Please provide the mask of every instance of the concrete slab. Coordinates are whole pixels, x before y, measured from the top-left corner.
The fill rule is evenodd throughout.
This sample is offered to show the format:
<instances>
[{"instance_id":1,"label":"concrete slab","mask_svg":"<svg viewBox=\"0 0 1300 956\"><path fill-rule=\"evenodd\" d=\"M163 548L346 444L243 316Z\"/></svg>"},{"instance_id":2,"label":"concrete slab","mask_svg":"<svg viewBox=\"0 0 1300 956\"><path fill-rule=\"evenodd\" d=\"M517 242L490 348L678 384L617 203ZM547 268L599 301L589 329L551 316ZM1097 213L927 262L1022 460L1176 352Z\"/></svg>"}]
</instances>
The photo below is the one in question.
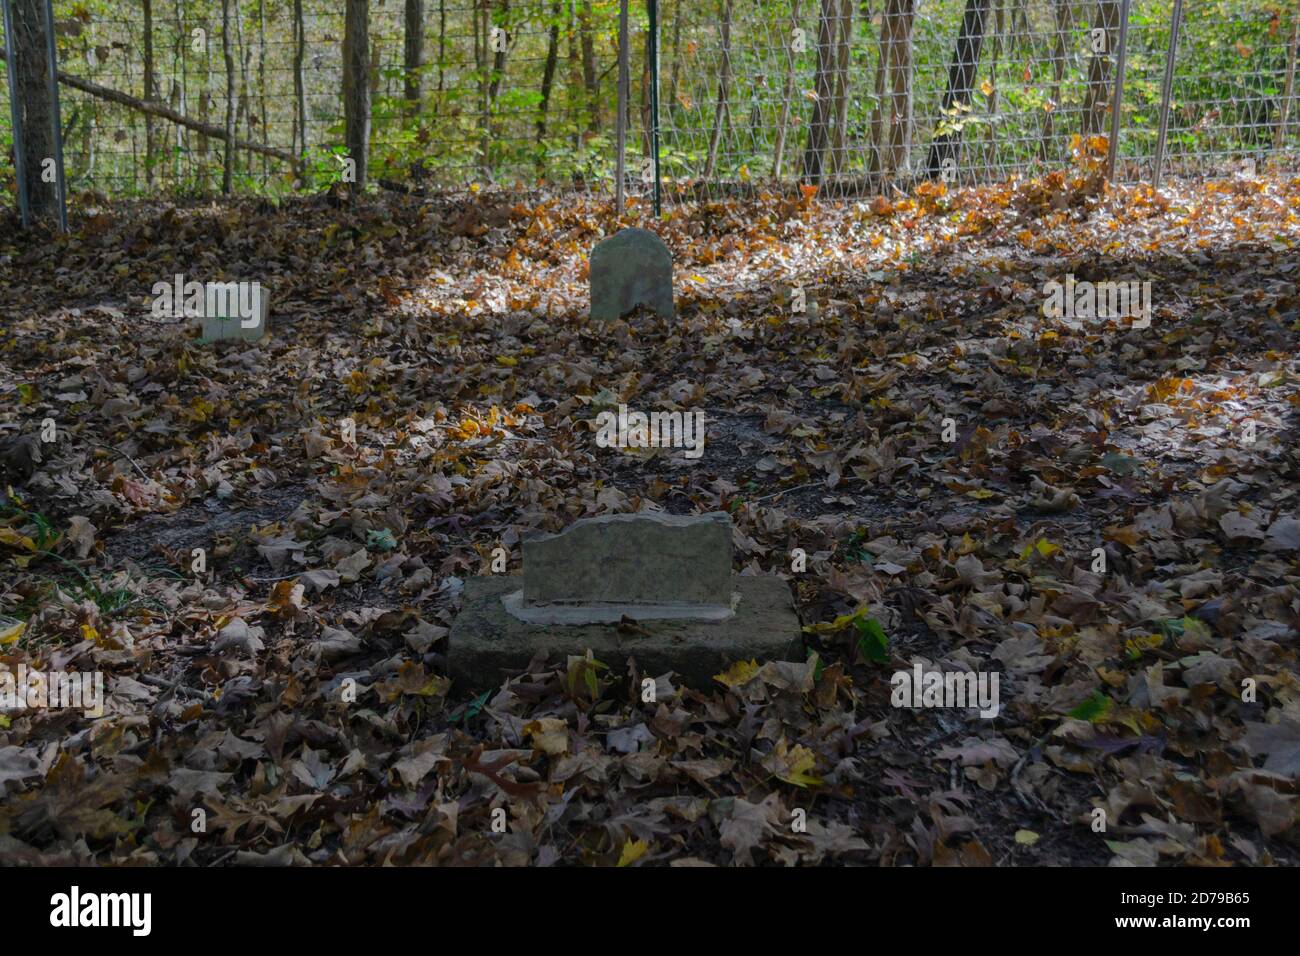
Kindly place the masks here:
<instances>
[{"instance_id":1,"label":"concrete slab","mask_svg":"<svg viewBox=\"0 0 1300 956\"><path fill-rule=\"evenodd\" d=\"M646 621L638 623L649 635L619 632L616 625L536 625L519 620L508 613L501 599L521 588L521 577L503 575L468 579L463 594L463 606L451 629L448 646L448 669L457 689L479 691L499 686L508 671L521 671L540 648L548 651L548 664L562 664L567 656L585 654L587 650L618 674L624 673L627 658L635 657L641 670L651 676L674 670L689 685L705 689L713 684L712 678L737 660L803 660L801 629L788 584L778 577L732 575L731 589L739 594L734 616L722 622Z\"/></svg>"}]
</instances>

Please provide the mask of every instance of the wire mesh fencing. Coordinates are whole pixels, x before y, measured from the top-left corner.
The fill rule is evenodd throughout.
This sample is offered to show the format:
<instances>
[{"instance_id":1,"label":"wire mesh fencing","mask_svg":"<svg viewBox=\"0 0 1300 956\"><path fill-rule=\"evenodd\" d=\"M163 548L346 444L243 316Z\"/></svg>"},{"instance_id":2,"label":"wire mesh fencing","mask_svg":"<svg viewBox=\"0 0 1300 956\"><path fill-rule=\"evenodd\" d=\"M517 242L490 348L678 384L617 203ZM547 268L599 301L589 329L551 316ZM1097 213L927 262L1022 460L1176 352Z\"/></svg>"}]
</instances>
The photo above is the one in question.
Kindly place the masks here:
<instances>
[{"instance_id":1,"label":"wire mesh fencing","mask_svg":"<svg viewBox=\"0 0 1300 956\"><path fill-rule=\"evenodd\" d=\"M1217 174L1232 168L1294 168L1300 151L1300 120L1295 83L1299 0L658 0L659 62L651 62L646 0L632 0L626 160L630 190L648 195L654 174L652 92L658 85L659 176L670 200L817 185L822 196L870 194L933 179L959 187L1102 160L1110 148L1116 75L1124 73L1115 147L1117 175L1130 180L1152 177L1159 152L1165 175ZM214 193L222 187L227 114L234 116L233 189L244 192L284 192L337 180L343 144L341 5L309 0L142 0L98 5L55 3L55 28L60 64L65 166L70 192L90 190L113 196ZM382 182L435 187L477 183L555 185L610 195L614 192L618 0L372 0L370 7L371 175ZM11 155L7 83L0 106L0 140ZM0 188L14 191L13 160L0 169ZM1169 107L1163 140L1159 125L1167 87ZM177 125L164 110L192 121Z\"/></svg>"},{"instance_id":2,"label":"wire mesh fencing","mask_svg":"<svg viewBox=\"0 0 1300 956\"><path fill-rule=\"evenodd\" d=\"M686 23L665 38L667 95L661 117L665 145L662 171L674 184L711 194L746 183L817 182L825 195L872 191L925 178L961 185L1036 173L1107 154L1122 35L1126 64L1117 141L1118 174L1131 179L1149 176L1154 162L1174 0L1133 0L1124 32L1122 1L1060 2L1053 0L787 0L777 8L744 0L687 5ZM1297 6L1246 0L1185 0L1176 51L1164 169L1176 173L1204 173L1244 159L1294 166L1300 135L1295 106Z\"/></svg>"}]
</instances>

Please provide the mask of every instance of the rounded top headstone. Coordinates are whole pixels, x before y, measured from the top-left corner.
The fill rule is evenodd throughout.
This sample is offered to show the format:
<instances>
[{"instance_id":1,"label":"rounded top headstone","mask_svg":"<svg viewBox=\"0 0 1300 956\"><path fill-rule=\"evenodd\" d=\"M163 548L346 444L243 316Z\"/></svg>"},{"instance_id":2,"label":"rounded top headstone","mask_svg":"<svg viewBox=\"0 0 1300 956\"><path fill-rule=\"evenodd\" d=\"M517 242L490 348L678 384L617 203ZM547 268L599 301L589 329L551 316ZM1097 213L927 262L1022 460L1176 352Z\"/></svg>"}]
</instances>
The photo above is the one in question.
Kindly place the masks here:
<instances>
[{"instance_id":1,"label":"rounded top headstone","mask_svg":"<svg viewBox=\"0 0 1300 956\"><path fill-rule=\"evenodd\" d=\"M636 307L644 305L663 318L673 318L672 259L668 247L658 235L646 229L631 227L624 229L597 244L590 255L591 318L600 321L614 321L631 313Z\"/></svg>"}]
</instances>

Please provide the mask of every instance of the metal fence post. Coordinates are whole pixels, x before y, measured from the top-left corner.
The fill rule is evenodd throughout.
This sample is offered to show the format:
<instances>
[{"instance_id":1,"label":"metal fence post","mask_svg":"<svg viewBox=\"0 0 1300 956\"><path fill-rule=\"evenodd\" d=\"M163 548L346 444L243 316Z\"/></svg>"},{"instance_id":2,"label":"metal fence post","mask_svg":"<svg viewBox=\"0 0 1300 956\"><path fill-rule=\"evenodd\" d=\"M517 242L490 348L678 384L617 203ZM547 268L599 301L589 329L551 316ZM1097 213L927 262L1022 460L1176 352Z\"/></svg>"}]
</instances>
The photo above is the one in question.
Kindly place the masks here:
<instances>
[{"instance_id":1,"label":"metal fence post","mask_svg":"<svg viewBox=\"0 0 1300 956\"><path fill-rule=\"evenodd\" d=\"M1121 18L1114 93L1113 97L1111 123L1106 170L1106 180L1113 183L1117 160L1119 135L1121 130L1121 108L1126 66L1126 46L1130 8L1130 0L1123 0L1121 8Z\"/></svg>"},{"instance_id":2,"label":"metal fence post","mask_svg":"<svg viewBox=\"0 0 1300 956\"><path fill-rule=\"evenodd\" d=\"M625 154L627 127L627 110L630 78L629 55L628 0L620 0L618 44L618 114L616 122L616 214L622 216L625 210Z\"/></svg>"},{"instance_id":3,"label":"metal fence post","mask_svg":"<svg viewBox=\"0 0 1300 956\"><path fill-rule=\"evenodd\" d=\"M1162 87L1158 134L1153 171L1153 187L1158 189L1161 181L1163 162L1165 153L1171 104L1172 86L1181 22L1182 0L1174 0L1170 25L1170 36Z\"/></svg>"}]
</instances>

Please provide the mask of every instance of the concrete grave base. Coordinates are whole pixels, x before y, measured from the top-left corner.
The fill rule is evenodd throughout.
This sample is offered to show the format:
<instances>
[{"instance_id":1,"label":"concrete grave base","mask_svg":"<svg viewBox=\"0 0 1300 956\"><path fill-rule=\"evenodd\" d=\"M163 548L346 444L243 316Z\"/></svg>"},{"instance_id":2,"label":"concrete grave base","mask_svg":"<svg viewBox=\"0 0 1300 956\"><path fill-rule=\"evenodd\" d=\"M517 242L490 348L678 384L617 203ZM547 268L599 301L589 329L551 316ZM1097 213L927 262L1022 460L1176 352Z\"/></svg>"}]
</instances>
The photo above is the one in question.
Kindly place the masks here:
<instances>
[{"instance_id":1,"label":"concrete grave base","mask_svg":"<svg viewBox=\"0 0 1300 956\"><path fill-rule=\"evenodd\" d=\"M714 676L738 660L803 660L801 630L788 584L778 577L732 575L732 588L739 596L733 617L720 621L645 620L637 624L648 633L620 632L615 624L553 625L528 624L511 615L502 600L522 587L520 577L503 575L467 579L462 609L452 625L448 646L448 669L457 689L481 691L499 686L508 671L521 671L539 650L548 650L548 665L562 665L568 655L584 655L588 649L617 675L625 674L626 659L634 656L642 673L653 676L672 670L693 687L708 688Z\"/></svg>"}]
</instances>

